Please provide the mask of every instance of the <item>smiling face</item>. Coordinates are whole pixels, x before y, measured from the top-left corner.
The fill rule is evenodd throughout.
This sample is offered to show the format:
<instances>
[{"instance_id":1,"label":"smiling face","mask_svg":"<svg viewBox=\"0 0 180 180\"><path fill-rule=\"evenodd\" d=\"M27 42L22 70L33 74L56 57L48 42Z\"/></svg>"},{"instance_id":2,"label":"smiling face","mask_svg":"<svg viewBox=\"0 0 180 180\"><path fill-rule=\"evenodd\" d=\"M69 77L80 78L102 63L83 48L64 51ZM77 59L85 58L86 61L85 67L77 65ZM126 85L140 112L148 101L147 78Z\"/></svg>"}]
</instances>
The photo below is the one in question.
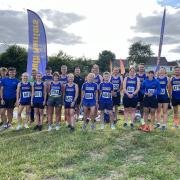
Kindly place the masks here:
<instances>
[{"instance_id":1,"label":"smiling face","mask_svg":"<svg viewBox=\"0 0 180 180\"><path fill-rule=\"evenodd\" d=\"M9 70L8 74L10 75L8 76L12 78L16 76L16 70Z\"/></svg>"},{"instance_id":2,"label":"smiling face","mask_svg":"<svg viewBox=\"0 0 180 180\"><path fill-rule=\"evenodd\" d=\"M174 75L178 77L180 76L180 67L176 67L174 70Z\"/></svg>"},{"instance_id":3,"label":"smiling face","mask_svg":"<svg viewBox=\"0 0 180 180\"><path fill-rule=\"evenodd\" d=\"M151 70L148 74L148 79L153 79L154 78L154 74Z\"/></svg>"},{"instance_id":4,"label":"smiling face","mask_svg":"<svg viewBox=\"0 0 180 180\"><path fill-rule=\"evenodd\" d=\"M74 75L72 74L68 74L68 81L69 83L73 83L74 79Z\"/></svg>"},{"instance_id":5,"label":"smiling face","mask_svg":"<svg viewBox=\"0 0 180 180\"><path fill-rule=\"evenodd\" d=\"M81 72L80 69L81 68L75 68L75 73L74 71L75 75L78 75L79 76Z\"/></svg>"},{"instance_id":6,"label":"smiling face","mask_svg":"<svg viewBox=\"0 0 180 180\"><path fill-rule=\"evenodd\" d=\"M159 73L160 76L162 76L166 75L166 71L165 68L160 68Z\"/></svg>"},{"instance_id":7,"label":"smiling face","mask_svg":"<svg viewBox=\"0 0 180 180\"><path fill-rule=\"evenodd\" d=\"M110 78L110 74L108 73L104 73L103 76L104 81L107 82L108 82Z\"/></svg>"},{"instance_id":8,"label":"smiling face","mask_svg":"<svg viewBox=\"0 0 180 180\"><path fill-rule=\"evenodd\" d=\"M67 67L66 66L62 66L61 69L61 74L63 75L67 74Z\"/></svg>"},{"instance_id":9,"label":"smiling face","mask_svg":"<svg viewBox=\"0 0 180 180\"><path fill-rule=\"evenodd\" d=\"M87 81L89 82L93 82L94 80L95 75L93 73L89 73L87 77Z\"/></svg>"},{"instance_id":10,"label":"smiling face","mask_svg":"<svg viewBox=\"0 0 180 180\"><path fill-rule=\"evenodd\" d=\"M37 73L36 77L36 81L41 81L42 79L42 74L38 73Z\"/></svg>"},{"instance_id":11,"label":"smiling face","mask_svg":"<svg viewBox=\"0 0 180 180\"><path fill-rule=\"evenodd\" d=\"M140 73L144 73L145 72L145 68L143 64L141 64L138 66L139 72Z\"/></svg>"},{"instance_id":12,"label":"smiling face","mask_svg":"<svg viewBox=\"0 0 180 180\"><path fill-rule=\"evenodd\" d=\"M130 76L134 76L135 74L135 69L134 68L130 68L129 73Z\"/></svg>"},{"instance_id":13,"label":"smiling face","mask_svg":"<svg viewBox=\"0 0 180 180\"><path fill-rule=\"evenodd\" d=\"M23 73L22 76L22 81L24 82L28 82L28 73Z\"/></svg>"},{"instance_id":14,"label":"smiling face","mask_svg":"<svg viewBox=\"0 0 180 180\"><path fill-rule=\"evenodd\" d=\"M113 69L113 73L116 77L119 73L119 68L118 67L114 67Z\"/></svg>"}]
</instances>

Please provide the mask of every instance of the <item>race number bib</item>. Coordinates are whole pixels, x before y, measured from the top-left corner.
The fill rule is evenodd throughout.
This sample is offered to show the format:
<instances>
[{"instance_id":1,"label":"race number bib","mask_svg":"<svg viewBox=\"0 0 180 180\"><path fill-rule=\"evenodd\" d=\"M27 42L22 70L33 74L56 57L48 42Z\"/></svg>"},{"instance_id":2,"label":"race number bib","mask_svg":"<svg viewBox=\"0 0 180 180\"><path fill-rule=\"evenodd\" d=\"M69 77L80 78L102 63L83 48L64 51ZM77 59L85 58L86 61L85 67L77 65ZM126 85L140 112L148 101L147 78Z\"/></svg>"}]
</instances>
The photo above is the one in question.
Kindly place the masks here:
<instances>
[{"instance_id":1,"label":"race number bib","mask_svg":"<svg viewBox=\"0 0 180 180\"><path fill-rule=\"evenodd\" d=\"M93 99L93 93L85 93L85 99Z\"/></svg>"},{"instance_id":2,"label":"race number bib","mask_svg":"<svg viewBox=\"0 0 180 180\"><path fill-rule=\"evenodd\" d=\"M23 97L24 98L29 98L30 96L30 92L24 92L22 93Z\"/></svg>"},{"instance_id":3,"label":"race number bib","mask_svg":"<svg viewBox=\"0 0 180 180\"><path fill-rule=\"evenodd\" d=\"M111 93L107 92L103 92L102 94L102 98L111 98Z\"/></svg>"},{"instance_id":4,"label":"race number bib","mask_svg":"<svg viewBox=\"0 0 180 180\"><path fill-rule=\"evenodd\" d=\"M42 97L42 92L40 91L35 91L34 96L35 97L40 97L38 98Z\"/></svg>"},{"instance_id":5,"label":"race number bib","mask_svg":"<svg viewBox=\"0 0 180 180\"><path fill-rule=\"evenodd\" d=\"M113 84L113 90L119 90L119 84Z\"/></svg>"},{"instance_id":6,"label":"race number bib","mask_svg":"<svg viewBox=\"0 0 180 180\"><path fill-rule=\"evenodd\" d=\"M159 94L164 95L165 93L165 89L161 89L161 93Z\"/></svg>"},{"instance_id":7,"label":"race number bib","mask_svg":"<svg viewBox=\"0 0 180 180\"><path fill-rule=\"evenodd\" d=\"M156 90L152 89L148 89L148 93L150 94L154 94L154 91Z\"/></svg>"},{"instance_id":8,"label":"race number bib","mask_svg":"<svg viewBox=\"0 0 180 180\"><path fill-rule=\"evenodd\" d=\"M178 85L173 85L173 91L180 91L180 84Z\"/></svg>"},{"instance_id":9,"label":"race number bib","mask_svg":"<svg viewBox=\"0 0 180 180\"><path fill-rule=\"evenodd\" d=\"M127 90L128 93L132 93L136 90L135 89L134 87L129 87L128 85Z\"/></svg>"},{"instance_id":10,"label":"race number bib","mask_svg":"<svg viewBox=\"0 0 180 180\"><path fill-rule=\"evenodd\" d=\"M59 96L60 94L59 95L59 90L53 90L52 88L50 95L53 96Z\"/></svg>"},{"instance_id":11,"label":"race number bib","mask_svg":"<svg viewBox=\"0 0 180 180\"><path fill-rule=\"evenodd\" d=\"M66 96L65 99L66 102L71 102L69 103L73 102L73 97L71 96Z\"/></svg>"}]
</instances>

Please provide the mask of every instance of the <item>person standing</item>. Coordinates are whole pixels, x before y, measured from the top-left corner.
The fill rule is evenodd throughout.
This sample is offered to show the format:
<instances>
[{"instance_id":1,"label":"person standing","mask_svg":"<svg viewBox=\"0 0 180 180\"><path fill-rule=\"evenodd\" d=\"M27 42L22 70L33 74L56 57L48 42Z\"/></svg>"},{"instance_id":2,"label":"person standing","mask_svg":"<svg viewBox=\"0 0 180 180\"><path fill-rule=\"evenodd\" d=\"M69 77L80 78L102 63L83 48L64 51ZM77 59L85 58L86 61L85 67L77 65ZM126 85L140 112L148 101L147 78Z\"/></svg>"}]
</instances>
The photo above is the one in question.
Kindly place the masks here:
<instances>
[{"instance_id":1,"label":"person standing","mask_svg":"<svg viewBox=\"0 0 180 180\"><path fill-rule=\"evenodd\" d=\"M114 121L117 122L118 109L118 105L119 107L121 103L121 94L123 78L121 77L119 73L119 69L118 67L114 67L113 69L113 73L111 77L110 81L113 85L113 95L112 97L114 109L115 114L114 117Z\"/></svg>"},{"instance_id":2,"label":"person standing","mask_svg":"<svg viewBox=\"0 0 180 180\"><path fill-rule=\"evenodd\" d=\"M144 120L146 124L147 122L149 113L150 111L151 119L150 130L151 132L154 128L155 116L156 109L158 108L158 104L157 95L159 95L161 90L160 84L159 80L155 79L154 75L154 71L150 71L149 70L147 79L144 80L142 86L142 90L145 95L144 98Z\"/></svg>"},{"instance_id":3,"label":"person standing","mask_svg":"<svg viewBox=\"0 0 180 180\"><path fill-rule=\"evenodd\" d=\"M81 72L80 68L78 67L76 67L74 73L74 84L75 82L78 86L79 91L78 92L77 104L76 111L77 120L80 114L80 110L81 106L80 108L81 98L81 92L82 86L85 81L83 77L80 76Z\"/></svg>"},{"instance_id":4,"label":"person standing","mask_svg":"<svg viewBox=\"0 0 180 180\"><path fill-rule=\"evenodd\" d=\"M180 104L180 66L179 68L178 66L174 68L174 76L171 78L169 88L170 95L173 108L174 114L174 123L173 127L176 128L180 127L179 126L179 119L178 114L179 116L178 107Z\"/></svg>"},{"instance_id":5,"label":"person standing","mask_svg":"<svg viewBox=\"0 0 180 180\"><path fill-rule=\"evenodd\" d=\"M159 80L160 84L160 86L161 90L159 95L157 95L158 102L157 117L157 123L155 128L160 128L161 124L161 117L163 117L163 123L161 129L162 131L163 129L163 131L167 129L168 112L168 106L170 102L169 96L168 93L168 88L170 81L166 74L166 69L163 67L161 67L158 73L158 75L157 79Z\"/></svg>"},{"instance_id":6,"label":"person standing","mask_svg":"<svg viewBox=\"0 0 180 180\"><path fill-rule=\"evenodd\" d=\"M123 98L124 112L124 117L125 121L123 126L126 127L128 126L128 118L130 115L131 121L130 125L132 130L134 127L134 125L135 113L138 101L138 93L140 89L140 81L138 77L136 77L135 70L135 68L134 67L130 67L129 72L129 76L124 78L123 85L123 90L124 94Z\"/></svg>"},{"instance_id":7,"label":"person standing","mask_svg":"<svg viewBox=\"0 0 180 180\"><path fill-rule=\"evenodd\" d=\"M16 69L14 67L10 67L8 70L8 77L6 77L2 79L1 96L1 104L3 104L3 111L4 115L7 110L7 117L8 121L6 125L5 124L5 128L12 128L13 113L16 101L16 94L17 86L19 82L19 80L15 77L16 75Z\"/></svg>"},{"instance_id":8,"label":"person standing","mask_svg":"<svg viewBox=\"0 0 180 180\"><path fill-rule=\"evenodd\" d=\"M138 108L141 114L141 117L143 117L143 101L144 95L142 91L142 85L143 81L147 78L145 71L145 67L143 63L140 63L138 67L138 71L137 76L140 80L141 86L140 85L140 90L138 94L138 105L139 103Z\"/></svg>"}]
</instances>

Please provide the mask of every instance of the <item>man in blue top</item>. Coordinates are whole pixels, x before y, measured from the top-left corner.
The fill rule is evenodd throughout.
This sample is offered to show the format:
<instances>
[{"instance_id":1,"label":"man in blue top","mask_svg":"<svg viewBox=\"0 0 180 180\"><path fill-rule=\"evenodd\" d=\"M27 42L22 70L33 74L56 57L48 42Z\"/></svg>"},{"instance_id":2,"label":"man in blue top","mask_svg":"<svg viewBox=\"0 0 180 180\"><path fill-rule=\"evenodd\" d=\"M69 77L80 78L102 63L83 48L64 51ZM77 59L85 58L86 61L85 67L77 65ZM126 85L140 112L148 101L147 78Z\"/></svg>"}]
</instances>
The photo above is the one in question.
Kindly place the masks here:
<instances>
[{"instance_id":1,"label":"man in blue top","mask_svg":"<svg viewBox=\"0 0 180 180\"><path fill-rule=\"evenodd\" d=\"M16 94L17 86L19 82L19 80L15 78L16 74L16 69L12 67L8 69L8 73L9 77L7 77L2 80L1 97L1 103L3 104L4 110L5 111L7 111L7 114L8 122L5 127L6 128L13 126L11 125L13 117L13 112L16 100Z\"/></svg>"}]
</instances>

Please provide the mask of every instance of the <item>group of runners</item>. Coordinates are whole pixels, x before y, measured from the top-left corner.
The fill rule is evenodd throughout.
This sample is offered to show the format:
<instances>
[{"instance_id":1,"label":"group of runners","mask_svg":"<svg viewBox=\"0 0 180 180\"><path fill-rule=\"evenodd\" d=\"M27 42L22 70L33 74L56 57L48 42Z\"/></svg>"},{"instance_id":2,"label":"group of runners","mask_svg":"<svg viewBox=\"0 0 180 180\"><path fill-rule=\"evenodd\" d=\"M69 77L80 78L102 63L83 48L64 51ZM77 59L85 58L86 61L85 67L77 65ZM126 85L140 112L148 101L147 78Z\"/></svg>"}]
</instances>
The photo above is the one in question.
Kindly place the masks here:
<instances>
[{"instance_id":1,"label":"group of runners","mask_svg":"<svg viewBox=\"0 0 180 180\"><path fill-rule=\"evenodd\" d=\"M96 129L97 117L100 114L100 129L104 129L106 124L105 117L106 113L108 113L110 129L116 129L116 123L118 119L119 107L122 101L124 108L124 120L123 127L126 128L130 126L133 130L135 121L135 115L137 110L137 106L139 106L141 117L147 125L147 122L151 131L155 128L161 128L163 131L167 129L168 113L168 107L172 105L174 114L173 121L173 127L177 129L179 125L178 112L178 107L180 104L180 67L175 67L172 77L168 77L165 67L161 67L156 75L153 70L146 73L144 64L139 64L137 73L135 67L130 67L128 72L125 76L121 76L119 67L114 67L112 74L105 72L101 76L99 73L99 66L95 64L89 74L85 78L81 77L81 71L79 67L76 67L74 73L67 74L67 66L63 65L61 68L60 73L55 71L52 75L52 69L49 67L46 68L46 74L43 75L35 70L32 70L32 74L29 76L26 72L22 74L20 82L16 77L16 69L11 67L7 69L3 67L0 70L0 105L1 129L5 129L12 128L14 106L17 107L17 121L18 119L16 130L19 130L23 128L28 128L33 125L35 130L42 131L43 119L45 119L48 127L48 131L50 131L55 127L56 131L60 129L62 113L62 107L64 107L64 119L70 131L74 131L76 121L81 113L83 112L83 120L82 129L87 129L89 123L92 130ZM22 119L22 112L26 111L26 117ZM46 111L46 119L44 116L44 111ZM150 118L150 123L149 125L148 118Z\"/></svg>"}]
</instances>

